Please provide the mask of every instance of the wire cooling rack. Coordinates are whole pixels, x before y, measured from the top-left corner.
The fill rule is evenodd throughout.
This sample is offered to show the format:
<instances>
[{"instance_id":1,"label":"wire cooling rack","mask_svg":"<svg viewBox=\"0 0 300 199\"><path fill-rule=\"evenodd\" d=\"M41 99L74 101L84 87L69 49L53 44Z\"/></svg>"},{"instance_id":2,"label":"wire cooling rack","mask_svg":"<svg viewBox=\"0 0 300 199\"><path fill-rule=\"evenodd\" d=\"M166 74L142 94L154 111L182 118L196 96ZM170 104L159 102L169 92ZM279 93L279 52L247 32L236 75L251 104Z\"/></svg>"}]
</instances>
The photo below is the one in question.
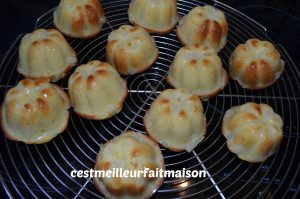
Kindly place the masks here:
<instances>
[{"instance_id":1,"label":"wire cooling rack","mask_svg":"<svg viewBox=\"0 0 300 199\"><path fill-rule=\"evenodd\" d=\"M299 138L300 77L299 71L282 45L275 44L286 62L285 71L280 79L271 87L256 91L242 89L235 81L230 80L228 86L216 96L203 103L208 123L208 132L205 140L190 153L173 153L161 147L167 169L204 169L209 173L207 178L184 179L166 178L161 188L152 197L154 198L289 198L299 195L300 174ZM7 195L11 197L29 198L104 198L101 194L96 190L90 178L72 178L69 173L73 170L88 169L93 168L100 145L106 142L126 130L145 131L142 120L147 109L160 92L169 87L165 80L169 67L176 53L181 46L174 31L165 36L153 35L160 52L157 62L148 70L142 73L125 77L128 82L129 94L125 102L122 112L110 119L102 121L91 121L81 118L72 111L68 127L66 131L47 144L39 145L29 145L7 140L1 133L0 138L1 155L0 160L0 180ZM220 128L223 115L228 108L246 102L266 103L272 106L277 113L281 115L284 121L284 138L279 152L261 164L250 164L240 160L228 150L225 139L221 134ZM266 28L240 12L218 1L178 0L178 10L180 17L184 16L189 10L198 5L210 4L224 11L229 23L229 32L227 45L220 54L224 67L228 69L228 60L231 53L238 44L243 43L250 38L254 37L271 41ZM124 24L129 24L127 13L129 0L101 0L108 20L100 34L95 38L86 40L72 39L67 39L77 53L80 65L94 59L105 61L105 49L109 33ZM7 90L16 85L19 80L23 78L16 70L18 59L18 46L22 36L21 34L11 46L1 63L0 88L2 102ZM35 24L35 28L53 28L52 19L54 8L39 18ZM56 83L67 91L68 76Z\"/></svg>"}]
</instances>

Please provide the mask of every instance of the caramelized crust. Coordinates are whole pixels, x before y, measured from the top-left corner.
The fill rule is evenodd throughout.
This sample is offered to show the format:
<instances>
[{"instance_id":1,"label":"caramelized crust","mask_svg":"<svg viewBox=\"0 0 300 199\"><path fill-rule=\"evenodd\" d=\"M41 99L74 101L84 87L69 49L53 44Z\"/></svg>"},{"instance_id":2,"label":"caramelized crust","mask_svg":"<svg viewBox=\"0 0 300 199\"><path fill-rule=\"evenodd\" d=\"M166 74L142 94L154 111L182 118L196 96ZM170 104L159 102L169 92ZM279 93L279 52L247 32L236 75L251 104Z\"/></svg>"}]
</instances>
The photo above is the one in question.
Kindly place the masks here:
<instances>
[{"instance_id":1,"label":"caramelized crust","mask_svg":"<svg viewBox=\"0 0 300 199\"><path fill-rule=\"evenodd\" d=\"M105 21L106 21L102 7L98 0L61 0L58 7L54 12L54 25L63 33L71 37L78 38L86 38L94 36L100 32Z\"/></svg>"},{"instance_id":2,"label":"caramelized crust","mask_svg":"<svg viewBox=\"0 0 300 199\"><path fill-rule=\"evenodd\" d=\"M122 110L123 104L128 93L126 81L121 78L117 72L110 64L98 61L91 61L84 65L79 66L76 70L74 74L70 78L68 84L71 101L75 112L81 116L87 118L87 119L100 120L108 118L118 113Z\"/></svg>"},{"instance_id":3,"label":"caramelized crust","mask_svg":"<svg viewBox=\"0 0 300 199\"><path fill-rule=\"evenodd\" d=\"M177 29L177 36L181 43L187 46L199 44L203 46L208 46L215 49L216 51L220 51L225 45L228 31L228 25L225 16L223 12L211 6L207 5L202 7L200 6L194 8L185 16L179 21L179 25Z\"/></svg>"},{"instance_id":4,"label":"caramelized crust","mask_svg":"<svg viewBox=\"0 0 300 199\"><path fill-rule=\"evenodd\" d=\"M24 79L18 83L18 85L7 92L6 96L1 108L1 126L7 138L18 141L24 142L28 144L38 144L47 142L54 138L58 134L64 131L67 126L69 115L68 108L69 110L70 105L68 97L64 91L58 87L43 80L38 80Z\"/></svg>"},{"instance_id":5,"label":"caramelized crust","mask_svg":"<svg viewBox=\"0 0 300 199\"><path fill-rule=\"evenodd\" d=\"M158 50L156 47L154 38L149 35L143 28L126 25L122 25L118 30L112 31L108 38L108 42L106 52L107 61L115 67L120 74L125 75L138 73L143 71L147 69L157 60L158 54Z\"/></svg>"},{"instance_id":6,"label":"caramelized crust","mask_svg":"<svg viewBox=\"0 0 300 199\"><path fill-rule=\"evenodd\" d=\"M203 140L206 133L206 119L203 110L202 103L198 97L185 89L167 89L161 93L155 101L151 104L150 108L146 113L144 119L144 124L148 134L155 140L167 148L176 152L185 150L190 152Z\"/></svg>"},{"instance_id":7,"label":"caramelized crust","mask_svg":"<svg viewBox=\"0 0 300 199\"><path fill-rule=\"evenodd\" d=\"M75 52L66 41L61 33L54 29L44 30L46 29L38 29L31 33L26 34L22 39L19 49L19 62L17 70L27 78L36 79L43 79L47 81L57 81L65 76L76 63L77 61L76 54Z\"/></svg>"},{"instance_id":8,"label":"caramelized crust","mask_svg":"<svg viewBox=\"0 0 300 199\"><path fill-rule=\"evenodd\" d=\"M243 88L252 89L260 89L265 88L271 85L276 82L276 81L284 71L284 61L279 57L281 57L279 53L275 47L271 43L267 41L261 41L255 38L249 40L244 44L238 45L231 55L230 60L230 74L231 78L238 81Z\"/></svg>"},{"instance_id":9,"label":"caramelized crust","mask_svg":"<svg viewBox=\"0 0 300 199\"><path fill-rule=\"evenodd\" d=\"M221 60L218 56L216 51L207 47L202 47L194 45L196 46L183 47L178 51L172 64L171 64L169 73L167 77L167 82L176 88L185 88L191 91L192 93L201 97L201 99L206 100L210 97L216 94L226 86L228 81L228 76L226 70L222 66Z\"/></svg>"},{"instance_id":10,"label":"caramelized crust","mask_svg":"<svg viewBox=\"0 0 300 199\"><path fill-rule=\"evenodd\" d=\"M121 135L114 138L104 145L97 156L95 170L106 170L121 169L131 171L143 171L144 167L154 171L157 169L165 170L163 158L158 145L145 135L133 131L129 131L121 134ZM99 178L95 177L94 182L97 189L108 198L122 199L129 198L135 199L148 198L159 188L163 181L163 178L156 178L144 177L144 173L139 177L134 177L124 178L126 177Z\"/></svg>"},{"instance_id":11,"label":"caramelized crust","mask_svg":"<svg viewBox=\"0 0 300 199\"><path fill-rule=\"evenodd\" d=\"M145 28L148 32L162 34L166 34L170 32L174 27L178 21L177 4L177 0L151 0L153 1L145 0L132 0L130 3L128 13L130 22L135 25Z\"/></svg>"},{"instance_id":12,"label":"caramelized crust","mask_svg":"<svg viewBox=\"0 0 300 199\"><path fill-rule=\"evenodd\" d=\"M246 103L242 105L233 107L226 112L223 119L222 130L223 135L227 138L227 145L230 151L236 154L241 159L250 162L260 162L264 161L278 150L283 136L282 127L283 129L283 122L280 116L274 112L272 108L265 104Z\"/></svg>"}]
</instances>

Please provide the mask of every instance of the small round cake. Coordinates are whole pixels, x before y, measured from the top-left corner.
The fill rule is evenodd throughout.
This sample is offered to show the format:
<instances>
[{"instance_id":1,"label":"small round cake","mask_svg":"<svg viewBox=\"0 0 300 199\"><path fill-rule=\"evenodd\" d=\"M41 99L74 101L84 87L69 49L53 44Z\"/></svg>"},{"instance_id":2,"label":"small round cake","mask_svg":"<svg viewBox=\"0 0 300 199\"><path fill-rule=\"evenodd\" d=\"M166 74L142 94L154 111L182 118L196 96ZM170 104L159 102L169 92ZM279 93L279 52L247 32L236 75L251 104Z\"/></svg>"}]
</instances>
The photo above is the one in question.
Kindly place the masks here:
<instances>
[{"instance_id":1,"label":"small round cake","mask_svg":"<svg viewBox=\"0 0 300 199\"><path fill-rule=\"evenodd\" d=\"M100 3L98 0L61 0L57 8L53 13L54 17L54 21L53 22L56 28L66 35L71 37L78 38L86 38L93 37L101 31L103 25L106 20L105 15L104 17L104 12Z\"/></svg>"},{"instance_id":2,"label":"small round cake","mask_svg":"<svg viewBox=\"0 0 300 199\"><path fill-rule=\"evenodd\" d=\"M184 47L180 49L177 53L173 62L171 65L167 80L169 84L176 88L185 88L189 90L194 94L200 96L204 100L208 99L209 97L214 95L221 90L227 85L228 80L228 76L226 70L222 66L221 60L214 49L206 47L201 47L198 45L193 45L195 46Z\"/></svg>"},{"instance_id":3,"label":"small round cake","mask_svg":"<svg viewBox=\"0 0 300 199\"><path fill-rule=\"evenodd\" d=\"M119 29L112 31L108 38L108 42L106 50L107 61L115 67L120 74L125 75L133 74L141 72L147 69L157 60L159 52L156 46L154 38L149 35L149 33L142 28L136 26L122 25Z\"/></svg>"},{"instance_id":4,"label":"small round cake","mask_svg":"<svg viewBox=\"0 0 300 199\"><path fill-rule=\"evenodd\" d=\"M102 146L96 160L95 171L108 171L123 172L117 175L122 177L116 177L98 176L94 177L94 183L96 187L106 198L123 199L141 199L150 198L153 193L160 187L163 182L163 177L157 177L142 173L141 173L139 177L137 173L135 176L134 172L144 171L144 167L153 172L157 170L165 170L163 158L160 149L157 144L144 134L131 131L122 133L120 136L115 137L111 140ZM126 170L129 174L126 178L125 174Z\"/></svg>"},{"instance_id":5,"label":"small round cake","mask_svg":"<svg viewBox=\"0 0 300 199\"><path fill-rule=\"evenodd\" d=\"M125 80L121 78L117 71L109 64L104 62L96 61L92 61L88 63L80 66L79 66L71 76L68 83L69 93L72 104L76 113L83 117L88 119L99 120L106 119L118 113L122 110L123 104L128 92L127 88L127 84Z\"/></svg>"},{"instance_id":6,"label":"small round cake","mask_svg":"<svg viewBox=\"0 0 300 199\"><path fill-rule=\"evenodd\" d=\"M179 21L179 25L177 29L177 35L182 45L194 45L198 44L204 46L208 46L213 48L219 52L225 45L227 40L228 29L228 25L224 13L220 10L208 5L202 6L204 7L199 6L194 8L185 16Z\"/></svg>"},{"instance_id":7,"label":"small round cake","mask_svg":"<svg viewBox=\"0 0 300 199\"><path fill-rule=\"evenodd\" d=\"M177 5L177 0L131 0L128 11L129 19L131 23L144 28L149 32L152 32L161 34L165 34L169 32L173 29L176 24L178 20Z\"/></svg>"},{"instance_id":8,"label":"small round cake","mask_svg":"<svg viewBox=\"0 0 300 199\"><path fill-rule=\"evenodd\" d=\"M185 89L167 89L161 93L155 101L151 104L150 108L146 113L144 119L144 124L148 134L159 143L171 150L177 152L185 150L190 153L203 139L206 133L206 118L204 114L202 104L198 96L194 95L189 91Z\"/></svg>"},{"instance_id":9,"label":"small round cake","mask_svg":"<svg viewBox=\"0 0 300 199\"><path fill-rule=\"evenodd\" d=\"M274 112L270 106L266 104L247 103L242 105L233 107L231 109L227 110L223 119L222 130L223 135L227 138L227 145L230 151L234 153L241 159L250 162L262 162L275 153L278 149L280 145L281 141L283 137L283 122L280 116Z\"/></svg>"},{"instance_id":10,"label":"small round cake","mask_svg":"<svg viewBox=\"0 0 300 199\"><path fill-rule=\"evenodd\" d=\"M250 39L244 44L238 45L231 55L230 59L229 68L230 75L232 79L237 80L242 87L248 89L260 89L265 88L273 84L280 77L284 70L284 62L281 58L281 56L277 49L274 46L274 45L267 41L263 41L253 38L255 39Z\"/></svg>"},{"instance_id":11,"label":"small round cake","mask_svg":"<svg viewBox=\"0 0 300 199\"><path fill-rule=\"evenodd\" d=\"M69 117L69 113L70 103L67 94L59 87L44 80L40 80L24 79L19 82L16 87L11 88L7 93L1 108L1 124L3 131L7 138L29 144L38 144L45 143L53 139L57 134L61 133L66 129Z\"/></svg>"},{"instance_id":12,"label":"small round cake","mask_svg":"<svg viewBox=\"0 0 300 199\"><path fill-rule=\"evenodd\" d=\"M56 81L64 77L77 62L76 53L70 46L65 39L61 33L54 29L44 30L46 29L39 29L31 33L26 34L22 39L19 49L19 61L17 71L23 75L27 78L38 79L43 79L47 80Z\"/></svg>"}]
</instances>

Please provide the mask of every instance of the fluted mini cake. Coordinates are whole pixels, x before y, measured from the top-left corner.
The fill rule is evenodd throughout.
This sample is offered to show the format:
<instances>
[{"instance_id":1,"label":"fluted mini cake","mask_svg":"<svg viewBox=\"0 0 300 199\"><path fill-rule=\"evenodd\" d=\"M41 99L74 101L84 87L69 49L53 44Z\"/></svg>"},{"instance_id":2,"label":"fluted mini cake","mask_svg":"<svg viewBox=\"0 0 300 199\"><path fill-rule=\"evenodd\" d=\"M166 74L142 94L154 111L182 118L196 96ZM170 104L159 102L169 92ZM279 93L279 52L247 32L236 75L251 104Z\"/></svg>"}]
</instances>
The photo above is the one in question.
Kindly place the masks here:
<instances>
[{"instance_id":1,"label":"fluted mini cake","mask_svg":"<svg viewBox=\"0 0 300 199\"><path fill-rule=\"evenodd\" d=\"M177 5L177 0L131 0L129 7L128 13L130 22L138 26L144 27L147 31L156 33L163 34L170 32L176 24L178 20Z\"/></svg>"},{"instance_id":2,"label":"fluted mini cake","mask_svg":"<svg viewBox=\"0 0 300 199\"><path fill-rule=\"evenodd\" d=\"M47 80L56 81L65 76L69 71L77 62L76 53L70 46L65 39L61 33L54 29L44 30L46 29L38 29L31 33L26 34L22 39L19 49L19 61L17 71L23 75L28 78L44 79Z\"/></svg>"},{"instance_id":3,"label":"fluted mini cake","mask_svg":"<svg viewBox=\"0 0 300 199\"><path fill-rule=\"evenodd\" d=\"M100 151L97 156L96 161L95 170L106 171L116 169L122 169L122 171L134 172L143 171L145 167L152 171L161 170L159 169L165 170L163 157L157 144L151 140L148 136L133 131L123 132L120 136L115 137L101 147ZM149 175L144 176L143 172L140 176L132 177L112 177L111 178L105 177L99 178L94 176L94 183L96 187L106 198L123 199L141 199L150 198L153 193L160 187L163 182L163 178L159 177L153 177Z\"/></svg>"},{"instance_id":4,"label":"fluted mini cake","mask_svg":"<svg viewBox=\"0 0 300 199\"><path fill-rule=\"evenodd\" d=\"M278 150L280 144L283 137L283 122L280 116L274 112L270 106L266 104L247 103L242 105L233 107L231 109L227 110L223 119L222 130L223 135L227 138L227 145L230 151L234 153L241 159L250 162L260 162L264 161Z\"/></svg>"},{"instance_id":5,"label":"fluted mini cake","mask_svg":"<svg viewBox=\"0 0 300 199\"><path fill-rule=\"evenodd\" d=\"M122 25L119 29L112 31L108 38L108 42L106 52L107 61L115 67L120 74L124 75L133 74L144 71L150 67L157 60L159 51L157 50L154 38L149 35L149 33L142 28L136 26Z\"/></svg>"},{"instance_id":6,"label":"fluted mini cake","mask_svg":"<svg viewBox=\"0 0 300 199\"><path fill-rule=\"evenodd\" d=\"M215 49L215 50L220 51L225 45L227 40L228 28L228 24L225 16L223 12L209 5L202 6L204 7L199 6L194 8L185 16L179 21L179 25L177 29L177 35L180 41L184 45L193 45L200 44L198 45L208 46Z\"/></svg>"},{"instance_id":7,"label":"fluted mini cake","mask_svg":"<svg viewBox=\"0 0 300 199\"><path fill-rule=\"evenodd\" d=\"M176 88L185 88L189 90L194 94L199 96L205 100L214 95L225 87L228 81L228 76L226 70L222 66L221 60L214 49L197 45L192 46L184 47L178 51L172 64L171 64L169 73L167 77L167 82Z\"/></svg>"},{"instance_id":8,"label":"fluted mini cake","mask_svg":"<svg viewBox=\"0 0 300 199\"><path fill-rule=\"evenodd\" d=\"M88 119L99 120L106 119L118 113L122 110L123 104L128 92L127 88L127 84L125 80L121 78L117 71L109 64L104 62L96 61L92 61L88 63L80 66L76 70L71 76L68 83L69 91L70 98L75 112L81 116Z\"/></svg>"},{"instance_id":9,"label":"fluted mini cake","mask_svg":"<svg viewBox=\"0 0 300 199\"><path fill-rule=\"evenodd\" d=\"M106 20L102 6L98 0L61 0L57 8L54 12L54 24L56 28L66 35L71 37L78 38L84 38L93 37L101 31L103 25Z\"/></svg>"},{"instance_id":10,"label":"fluted mini cake","mask_svg":"<svg viewBox=\"0 0 300 199\"><path fill-rule=\"evenodd\" d=\"M69 99L66 93L59 87L44 80L40 80L24 79L19 82L16 87L11 88L7 93L1 108L1 126L6 137L13 140L20 141L29 144L39 144L47 142L53 139L58 134L64 131L67 126L69 116L69 112L68 110L70 106Z\"/></svg>"},{"instance_id":11,"label":"fluted mini cake","mask_svg":"<svg viewBox=\"0 0 300 199\"><path fill-rule=\"evenodd\" d=\"M167 89L161 93L155 101L151 104L150 108L146 113L144 119L144 124L148 134L155 140L167 148L176 152L185 150L190 153L203 139L206 133L206 118L203 112L202 104L198 96L194 95L189 91L185 89Z\"/></svg>"},{"instance_id":12,"label":"fluted mini cake","mask_svg":"<svg viewBox=\"0 0 300 199\"><path fill-rule=\"evenodd\" d=\"M244 88L251 89L260 89L265 88L271 85L276 82L276 81L284 71L284 62L281 58L280 54L273 44L267 41L262 41L258 39L254 38L249 40L244 44L238 45L231 55L230 60L230 64L229 70L231 78L238 81L240 85Z\"/></svg>"}]
</instances>

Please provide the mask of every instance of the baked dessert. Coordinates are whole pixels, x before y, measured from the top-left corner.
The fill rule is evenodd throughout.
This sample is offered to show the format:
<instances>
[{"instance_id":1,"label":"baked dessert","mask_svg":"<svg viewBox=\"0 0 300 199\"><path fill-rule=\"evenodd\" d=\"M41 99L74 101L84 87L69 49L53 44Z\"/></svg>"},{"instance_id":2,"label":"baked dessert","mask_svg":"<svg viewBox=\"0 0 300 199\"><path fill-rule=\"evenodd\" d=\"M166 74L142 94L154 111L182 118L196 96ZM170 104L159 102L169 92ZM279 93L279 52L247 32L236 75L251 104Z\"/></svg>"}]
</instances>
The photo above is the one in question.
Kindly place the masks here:
<instances>
[{"instance_id":1,"label":"baked dessert","mask_svg":"<svg viewBox=\"0 0 300 199\"><path fill-rule=\"evenodd\" d=\"M19 82L16 87L11 88L7 93L1 108L1 126L6 137L12 140L20 141L29 144L38 144L45 143L53 139L57 134L61 133L66 129L68 121L70 104L67 94L59 87L44 80L40 80L24 79Z\"/></svg>"},{"instance_id":2,"label":"baked dessert","mask_svg":"<svg viewBox=\"0 0 300 199\"><path fill-rule=\"evenodd\" d=\"M145 28L149 32L162 34L166 34L172 30L176 24L178 20L177 5L177 0L131 0L129 7L128 13L129 17L129 21L133 24Z\"/></svg>"},{"instance_id":3,"label":"baked dessert","mask_svg":"<svg viewBox=\"0 0 300 199\"><path fill-rule=\"evenodd\" d=\"M144 117L144 124L148 134L156 141L165 147L173 151L177 152L185 150L190 153L203 139L206 133L206 118L203 112L202 104L198 96L194 95L189 91L185 89L167 89L161 93L155 101L151 104L150 108L146 113Z\"/></svg>"},{"instance_id":4,"label":"baked dessert","mask_svg":"<svg viewBox=\"0 0 300 199\"><path fill-rule=\"evenodd\" d=\"M120 74L125 75L138 73L143 71L147 69L157 60L159 51L157 50L154 38L149 35L143 28L135 26L122 25L119 29L112 31L108 38L108 42L106 52L107 61L115 67Z\"/></svg>"},{"instance_id":5,"label":"baked dessert","mask_svg":"<svg viewBox=\"0 0 300 199\"><path fill-rule=\"evenodd\" d=\"M177 29L177 36L180 41L183 45L193 45L197 44L211 47L218 51L220 51L225 45L228 32L228 26L225 15L222 11L215 8L209 5L202 6L204 7L199 6L194 8L185 16L179 21L179 25Z\"/></svg>"},{"instance_id":6,"label":"baked dessert","mask_svg":"<svg viewBox=\"0 0 300 199\"><path fill-rule=\"evenodd\" d=\"M169 73L167 77L167 82L176 88L185 88L191 91L192 93L201 97L201 99L205 100L214 95L221 90L227 85L228 80L228 76L226 70L222 66L222 62L217 53L214 49L203 46L196 45L192 46L184 47L178 51L172 64L171 64Z\"/></svg>"},{"instance_id":7,"label":"baked dessert","mask_svg":"<svg viewBox=\"0 0 300 199\"><path fill-rule=\"evenodd\" d=\"M96 160L95 171L99 170L103 171L113 171L114 168L123 169L123 173L126 170L131 173L139 171L144 171L144 168L154 171L162 169L165 170L163 158L160 149L157 144L144 134L131 131L122 133L120 136L115 137L107 143L102 146L97 156ZM96 187L106 198L123 199L127 198L134 199L139 199L150 198L153 193L160 187L163 182L163 178L159 177L154 177L147 174L138 176L138 174L129 174L128 178L124 177L111 177L111 178L100 176L103 178L94 177L94 183Z\"/></svg>"},{"instance_id":8,"label":"baked dessert","mask_svg":"<svg viewBox=\"0 0 300 199\"><path fill-rule=\"evenodd\" d=\"M23 75L27 78L42 79L56 81L65 76L70 70L77 62L76 53L70 46L65 39L61 33L54 29L44 30L46 29L38 29L31 33L26 34L22 39L20 44L19 51L19 61L17 71Z\"/></svg>"},{"instance_id":9,"label":"baked dessert","mask_svg":"<svg viewBox=\"0 0 300 199\"><path fill-rule=\"evenodd\" d=\"M274 112L270 106L266 104L247 103L242 105L233 107L231 109L227 110L224 116L222 126L222 134L226 137L227 141L227 145L230 151L234 153L241 159L250 162L260 162L264 161L278 150L280 144L283 137L283 122L280 116Z\"/></svg>"},{"instance_id":10,"label":"baked dessert","mask_svg":"<svg viewBox=\"0 0 300 199\"><path fill-rule=\"evenodd\" d=\"M106 119L118 113L122 110L123 104L128 93L126 81L122 79L118 73L111 65L107 63L93 60L86 64L79 66L71 76L69 79L68 85L70 98L75 112L81 116L88 119L99 120Z\"/></svg>"},{"instance_id":11,"label":"baked dessert","mask_svg":"<svg viewBox=\"0 0 300 199\"><path fill-rule=\"evenodd\" d=\"M284 71L284 62L281 58L280 54L274 46L274 45L267 41L262 41L258 39L254 38L248 40L245 44L241 44L237 46L231 55L230 59L229 68L230 75L232 79L237 80L242 87L248 89L260 89L265 88L271 85L276 82L276 81Z\"/></svg>"},{"instance_id":12,"label":"baked dessert","mask_svg":"<svg viewBox=\"0 0 300 199\"><path fill-rule=\"evenodd\" d=\"M79 38L87 38L92 37L98 34L101 30L103 25L106 20L102 6L98 0L61 0L57 8L53 13L54 17L54 26L64 34L70 37Z\"/></svg>"}]
</instances>

